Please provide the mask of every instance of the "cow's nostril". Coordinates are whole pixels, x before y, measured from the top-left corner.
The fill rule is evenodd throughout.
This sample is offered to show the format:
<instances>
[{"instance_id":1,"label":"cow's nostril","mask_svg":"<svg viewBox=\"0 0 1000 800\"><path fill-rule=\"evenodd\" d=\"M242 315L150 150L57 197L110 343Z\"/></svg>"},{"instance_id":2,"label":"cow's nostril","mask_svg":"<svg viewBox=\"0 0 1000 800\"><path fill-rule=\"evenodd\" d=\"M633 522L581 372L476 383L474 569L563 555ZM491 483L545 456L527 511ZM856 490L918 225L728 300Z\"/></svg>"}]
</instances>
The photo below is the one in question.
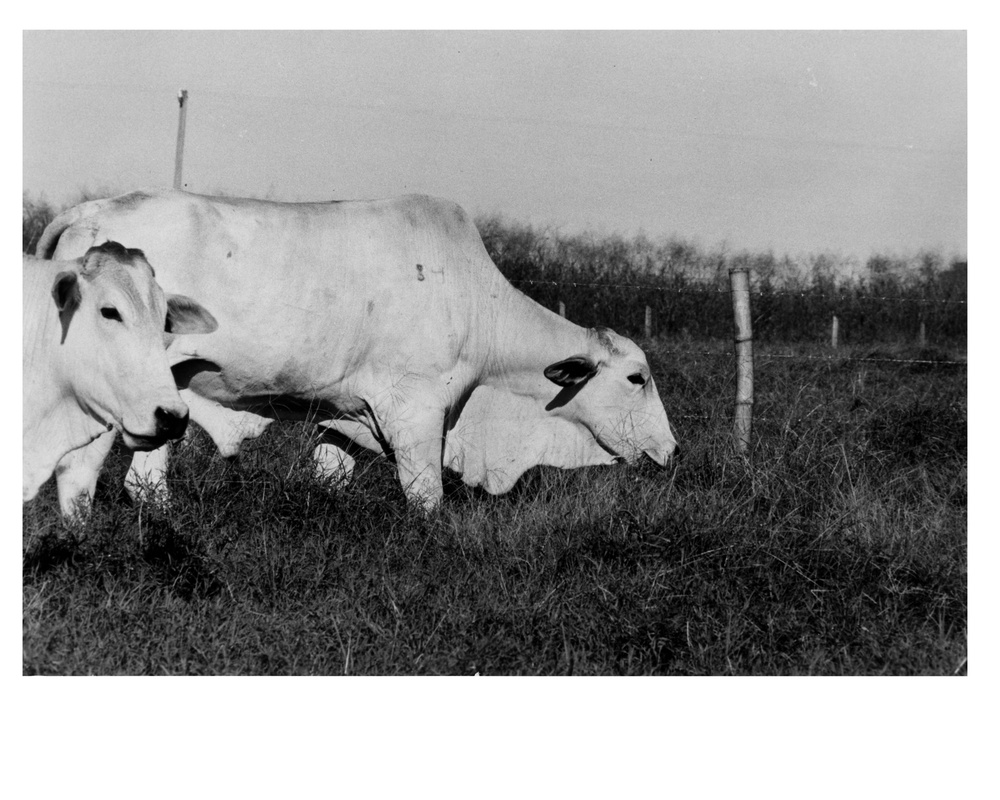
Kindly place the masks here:
<instances>
[{"instance_id":1,"label":"cow's nostril","mask_svg":"<svg viewBox=\"0 0 1000 800\"><path fill-rule=\"evenodd\" d=\"M182 415L161 407L157 407L154 413L160 435L173 439L179 438L185 432L188 422L189 415L186 409Z\"/></svg>"}]
</instances>

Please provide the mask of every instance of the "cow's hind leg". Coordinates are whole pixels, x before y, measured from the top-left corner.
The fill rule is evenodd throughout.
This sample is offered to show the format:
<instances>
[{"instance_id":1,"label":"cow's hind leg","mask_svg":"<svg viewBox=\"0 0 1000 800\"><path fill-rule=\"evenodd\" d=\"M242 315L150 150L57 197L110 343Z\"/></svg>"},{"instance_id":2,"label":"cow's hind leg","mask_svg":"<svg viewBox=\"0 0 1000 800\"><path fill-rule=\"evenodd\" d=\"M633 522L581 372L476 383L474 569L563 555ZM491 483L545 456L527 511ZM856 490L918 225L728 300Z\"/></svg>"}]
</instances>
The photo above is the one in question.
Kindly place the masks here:
<instances>
[{"instance_id":1,"label":"cow's hind leg","mask_svg":"<svg viewBox=\"0 0 1000 800\"><path fill-rule=\"evenodd\" d=\"M313 449L314 473L321 481L329 481L334 488L345 485L350 481L356 464L355 459L337 445L322 442Z\"/></svg>"},{"instance_id":2,"label":"cow's hind leg","mask_svg":"<svg viewBox=\"0 0 1000 800\"><path fill-rule=\"evenodd\" d=\"M190 409L190 419L207 432L223 457L232 458L238 454L243 441L259 437L274 420L249 411L235 410L195 394L189 390L181 390L180 395Z\"/></svg>"},{"instance_id":3,"label":"cow's hind leg","mask_svg":"<svg viewBox=\"0 0 1000 800\"><path fill-rule=\"evenodd\" d=\"M165 506L169 503L170 498L166 480L166 474L169 458L170 445L166 444L161 447L147 452L135 451L124 483L126 491L135 503Z\"/></svg>"},{"instance_id":4,"label":"cow's hind leg","mask_svg":"<svg viewBox=\"0 0 1000 800\"><path fill-rule=\"evenodd\" d=\"M353 478L356 463L356 457L365 450L384 455L384 449L364 424L349 420L325 420L317 423L321 431L321 442L313 449L314 473L320 480L329 481L336 489L345 485Z\"/></svg>"}]
</instances>

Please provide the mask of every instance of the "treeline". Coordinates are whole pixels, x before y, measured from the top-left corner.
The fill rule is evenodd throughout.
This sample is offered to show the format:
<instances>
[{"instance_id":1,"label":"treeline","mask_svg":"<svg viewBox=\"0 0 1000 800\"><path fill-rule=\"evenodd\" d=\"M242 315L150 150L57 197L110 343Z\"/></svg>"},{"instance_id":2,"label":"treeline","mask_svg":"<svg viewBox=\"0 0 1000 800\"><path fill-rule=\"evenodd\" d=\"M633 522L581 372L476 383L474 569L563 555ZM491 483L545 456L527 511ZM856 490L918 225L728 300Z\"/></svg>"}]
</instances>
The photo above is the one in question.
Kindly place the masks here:
<instances>
[{"instance_id":1,"label":"treeline","mask_svg":"<svg viewBox=\"0 0 1000 800\"><path fill-rule=\"evenodd\" d=\"M822 253L797 259L770 253L707 251L675 237L654 241L642 235L631 237L558 234L488 216L476 221L487 250L503 274L521 291L554 311L564 302L568 319L585 326L605 325L633 338L644 335L647 305L651 310L653 336L693 338L725 338L733 328L728 274L731 267L744 266L750 268L754 335L759 340L798 342L829 341L832 316L838 316L840 341L846 345L914 341L923 322L929 343L964 344L967 334L967 262L959 259L946 260L937 252L924 252L913 257L873 256L863 263ZM33 253L44 228L59 211L43 199L34 199L23 193L23 253ZM82 192L75 204L99 195Z\"/></svg>"},{"instance_id":2,"label":"treeline","mask_svg":"<svg viewBox=\"0 0 1000 800\"><path fill-rule=\"evenodd\" d=\"M922 321L930 344L962 344L967 336L967 262L959 259L946 260L937 252L924 252L910 258L872 256L866 263L824 254L797 259L766 253L706 251L675 237L655 242L641 235L633 237L555 234L490 216L477 222L488 252L505 276L521 291L554 311L564 302L568 319L584 326L605 325L632 337L644 335L646 307L651 308L653 336L716 339L731 335L733 315L729 287L729 269L742 266L750 268L754 335L758 340L816 342L829 341L833 315L838 317L840 343L914 342Z\"/></svg>"},{"instance_id":3,"label":"treeline","mask_svg":"<svg viewBox=\"0 0 1000 800\"><path fill-rule=\"evenodd\" d=\"M38 242L46 226L61 212L76 205L95 199L101 199L114 196L121 193L109 190L97 189L99 190L81 189L76 194L75 198L60 206L54 206L45 199L44 195L37 197L32 196L25 190L22 194L22 231L23 237L22 252L31 255L35 254Z\"/></svg>"},{"instance_id":4,"label":"treeline","mask_svg":"<svg viewBox=\"0 0 1000 800\"><path fill-rule=\"evenodd\" d=\"M37 243L44 229L58 212L43 198L36 199L29 196L28 192L23 192L23 227L23 253L34 255Z\"/></svg>"}]
</instances>

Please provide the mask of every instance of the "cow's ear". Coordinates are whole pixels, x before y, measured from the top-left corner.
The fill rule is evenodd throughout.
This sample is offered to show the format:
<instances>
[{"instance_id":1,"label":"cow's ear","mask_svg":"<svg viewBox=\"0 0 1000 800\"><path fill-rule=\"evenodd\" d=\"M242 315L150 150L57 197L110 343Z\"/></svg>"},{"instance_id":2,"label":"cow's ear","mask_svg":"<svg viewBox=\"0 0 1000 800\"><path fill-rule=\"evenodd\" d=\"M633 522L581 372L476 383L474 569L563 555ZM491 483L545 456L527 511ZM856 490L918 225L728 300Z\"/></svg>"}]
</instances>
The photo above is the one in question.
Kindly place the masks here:
<instances>
[{"instance_id":1,"label":"cow's ear","mask_svg":"<svg viewBox=\"0 0 1000 800\"><path fill-rule=\"evenodd\" d=\"M78 277L76 273L69 271L64 271L57 274L52 289L52 295L60 312L72 310L79 304L80 296Z\"/></svg>"},{"instance_id":2,"label":"cow's ear","mask_svg":"<svg viewBox=\"0 0 1000 800\"><path fill-rule=\"evenodd\" d=\"M165 331L176 335L210 333L218 329L218 324L213 315L197 302L184 295L167 295L167 314Z\"/></svg>"},{"instance_id":3,"label":"cow's ear","mask_svg":"<svg viewBox=\"0 0 1000 800\"><path fill-rule=\"evenodd\" d=\"M547 379L560 386L566 387L581 384L594 375L598 369L598 364L586 354L573 356L545 367L544 374Z\"/></svg>"}]
</instances>

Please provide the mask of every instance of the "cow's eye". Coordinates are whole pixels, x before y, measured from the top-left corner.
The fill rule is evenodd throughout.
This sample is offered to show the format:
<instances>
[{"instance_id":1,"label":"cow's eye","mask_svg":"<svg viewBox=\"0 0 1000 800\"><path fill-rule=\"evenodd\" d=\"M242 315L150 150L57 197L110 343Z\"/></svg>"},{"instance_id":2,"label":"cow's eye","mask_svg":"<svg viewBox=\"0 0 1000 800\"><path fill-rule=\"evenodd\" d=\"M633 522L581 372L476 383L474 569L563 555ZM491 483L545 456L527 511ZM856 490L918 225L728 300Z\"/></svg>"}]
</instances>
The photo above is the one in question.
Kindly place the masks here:
<instances>
[{"instance_id":1,"label":"cow's eye","mask_svg":"<svg viewBox=\"0 0 1000 800\"><path fill-rule=\"evenodd\" d=\"M112 321L122 322L122 317L116 308L110 306L101 308L101 314L105 319L114 320Z\"/></svg>"},{"instance_id":2,"label":"cow's eye","mask_svg":"<svg viewBox=\"0 0 1000 800\"><path fill-rule=\"evenodd\" d=\"M640 386L645 384L646 380L641 373L635 373L628 376L628 380L632 383Z\"/></svg>"}]
</instances>

